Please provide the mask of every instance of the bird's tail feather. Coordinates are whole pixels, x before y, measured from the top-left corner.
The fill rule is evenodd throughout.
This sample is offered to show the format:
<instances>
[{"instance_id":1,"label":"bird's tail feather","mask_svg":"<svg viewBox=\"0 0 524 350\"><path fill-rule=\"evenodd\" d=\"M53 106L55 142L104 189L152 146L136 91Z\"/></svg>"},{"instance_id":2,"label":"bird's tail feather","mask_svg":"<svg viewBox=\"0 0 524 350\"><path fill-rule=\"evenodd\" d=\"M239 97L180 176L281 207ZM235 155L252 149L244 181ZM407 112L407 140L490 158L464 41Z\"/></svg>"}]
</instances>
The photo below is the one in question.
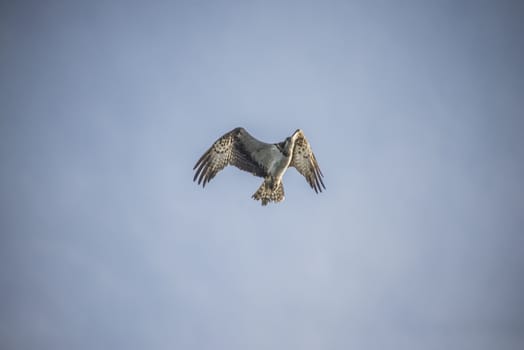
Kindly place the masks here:
<instances>
[{"instance_id":1,"label":"bird's tail feather","mask_svg":"<svg viewBox=\"0 0 524 350\"><path fill-rule=\"evenodd\" d=\"M269 181L264 181L257 191L253 194L252 198L256 200L261 200L263 206L267 205L270 201L279 202L285 199L282 182L279 182L276 187L271 185Z\"/></svg>"}]
</instances>

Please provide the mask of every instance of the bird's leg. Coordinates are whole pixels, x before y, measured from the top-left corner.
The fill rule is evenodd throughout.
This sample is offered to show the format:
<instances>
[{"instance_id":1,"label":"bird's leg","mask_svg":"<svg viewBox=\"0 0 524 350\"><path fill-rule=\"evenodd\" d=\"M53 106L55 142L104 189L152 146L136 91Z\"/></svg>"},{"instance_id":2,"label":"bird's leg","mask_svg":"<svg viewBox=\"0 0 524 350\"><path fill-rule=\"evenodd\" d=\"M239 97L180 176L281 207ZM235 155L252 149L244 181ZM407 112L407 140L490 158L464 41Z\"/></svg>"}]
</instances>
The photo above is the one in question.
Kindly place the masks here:
<instances>
[{"instance_id":1,"label":"bird's leg","mask_svg":"<svg viewBox=\"0 0 524 350\"><path fill-rule=\"evenodd\" d=\"M275 191L278 187L278 181L272 176L268 176L266 179L266 188L267 188L271 191Z\"/></svg>"}]
</instances>

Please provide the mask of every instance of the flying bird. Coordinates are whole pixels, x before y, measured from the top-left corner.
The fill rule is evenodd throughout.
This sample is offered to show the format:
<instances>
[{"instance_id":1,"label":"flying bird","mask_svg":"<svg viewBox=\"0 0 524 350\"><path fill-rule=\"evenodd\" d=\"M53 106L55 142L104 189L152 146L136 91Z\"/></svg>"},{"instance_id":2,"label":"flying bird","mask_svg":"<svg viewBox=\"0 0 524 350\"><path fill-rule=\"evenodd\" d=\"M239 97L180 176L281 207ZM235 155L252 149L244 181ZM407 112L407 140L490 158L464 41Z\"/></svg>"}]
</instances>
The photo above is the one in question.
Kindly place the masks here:
<instances>
[{"instance_id":1,"label":"flying bird","mask_svg":"<svg viewBox=\"0 0 524 350\"><path fill-rule=\"evenodd\" d=\"M266 143L258 140L251 135L243 127L237 127L220 137L202 156L192 169L196 171L193 179L204 187L220 171L228 165L232 165L244 171L250 172L255 176L264 178L264 182L252 196L256 200L260 200L263 207L270 202L279 202L284 200L284 192L282 178L288 167L295 167L299 173L303 175L311 187L319 194L325 186L322 179L323 175L304 133L299 129L280 143Z\"/></svg>"}]
</instances>

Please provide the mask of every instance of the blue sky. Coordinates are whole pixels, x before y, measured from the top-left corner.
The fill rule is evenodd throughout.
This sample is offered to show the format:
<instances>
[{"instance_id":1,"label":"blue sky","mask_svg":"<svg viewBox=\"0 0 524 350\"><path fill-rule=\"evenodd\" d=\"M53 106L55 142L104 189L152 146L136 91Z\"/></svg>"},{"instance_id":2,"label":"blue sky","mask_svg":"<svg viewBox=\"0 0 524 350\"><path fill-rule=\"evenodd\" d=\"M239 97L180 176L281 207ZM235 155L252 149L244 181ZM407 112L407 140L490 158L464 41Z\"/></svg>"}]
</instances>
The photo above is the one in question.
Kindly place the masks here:
<instances>
[{"instance_id":1,"label":"blue sky","mask_svg":"<svg viewBox=\"0 0 524 350\"><path fill-rule=\"evenodd\" d=\"M524 344L524 138L523 5L517 1L143 1L120 2L23 1L0 5L0 203L1 207L0 284L0 346L4 349L392 349L521 349ZM328 190L317 196L293 168L285 176L286 201L262 207L250 198L262 180L233 168L224 169L204 190L192 182L194 163L216 138L239 125L263 141L279 142L301 127L312 145L323 172Z\"/></svg>"}]
</instances>

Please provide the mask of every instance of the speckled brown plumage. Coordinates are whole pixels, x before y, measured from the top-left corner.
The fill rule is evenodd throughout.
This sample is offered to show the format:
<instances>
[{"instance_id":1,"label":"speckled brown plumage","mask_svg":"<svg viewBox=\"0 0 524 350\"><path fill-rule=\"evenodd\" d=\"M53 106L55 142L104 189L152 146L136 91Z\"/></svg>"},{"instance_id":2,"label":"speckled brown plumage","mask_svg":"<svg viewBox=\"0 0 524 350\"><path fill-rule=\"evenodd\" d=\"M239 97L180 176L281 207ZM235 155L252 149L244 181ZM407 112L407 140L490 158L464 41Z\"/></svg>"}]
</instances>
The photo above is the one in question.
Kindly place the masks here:
<instances>
[{"instance_id":1,"label":"speckled brown plumage","mask_svg":"<svg viewBox=\"0 0 524 350\"><path fill-rule=\"evenodd\" d=\"M299 173L303 175L312 188L314 189L316 193L321 192L325 186L322 179L323 175L318 165L318 163L313 152L309 144L301 132L300 131L301 136L296 139L294 149L292 160L290 165L296 168Z\"/></svg>"},{"instance_id":2,"label":"speckled brown plumage","mask_svg":"<svg viewBox=\"0 0 524 350\"><path fill-rule=\"evenodd\" d=\"M266 175L263 169L248 158L244 151L242 146L239 142L238 137L242 130L241 128L237 128L221 136L202 156L195 165L193 169L196 170L193 181L198 180L198 184L202 183L203 187L222 169L231 164L241 169L252 173L257 176L264 176Z\"/></svg>"}]
</instances>

